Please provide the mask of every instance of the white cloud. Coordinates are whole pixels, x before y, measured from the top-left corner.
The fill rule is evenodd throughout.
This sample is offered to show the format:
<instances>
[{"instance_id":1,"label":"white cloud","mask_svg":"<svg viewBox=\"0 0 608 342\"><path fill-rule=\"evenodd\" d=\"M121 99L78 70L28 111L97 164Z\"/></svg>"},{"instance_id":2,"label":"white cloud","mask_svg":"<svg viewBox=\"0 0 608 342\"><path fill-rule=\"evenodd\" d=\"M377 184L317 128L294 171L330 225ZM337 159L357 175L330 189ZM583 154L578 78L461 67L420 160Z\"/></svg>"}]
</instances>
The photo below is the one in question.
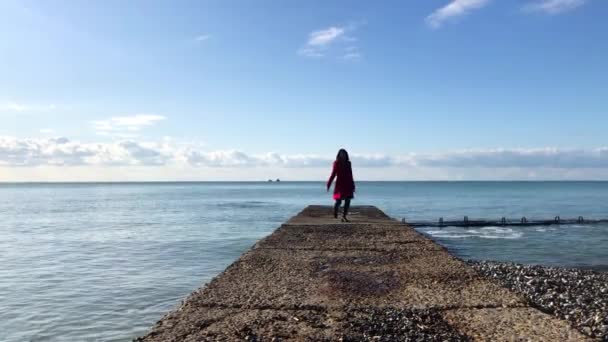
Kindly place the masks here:
<instances>
[{"instance_id":1,"label":"white cloud","mask_svg":"<svg viewBox=\"0 0 608 342\"><path fill-rule=\"evenodd\" d=\"M525 5L524 8L525 11L536 12L543 12L549 14L557 14L573 9L582 5L587 1L585 0L537 0L532 3Z\"/></svg>"},{"instance_id":2,"label":"white cloud","mask_svg":"<svg viewBox=\"0 0 608 342\"><path fill-rule=\"evenodd\" d=\"M313 46L324 46L329 44L333 42L340 37L344 35L345 31L344 27L330 27L323 30L315 31L309 34L309 39L306 45Z\"/></svg>"},{"instance_id":3,"label":"white cloud","mask_svg":"<svg viewBox=\"0 0 608 342\"><path fill-rule=\"evenodd\" d=\"M47 139L21 139L9 137L0 137L0 166L24 167L45 165L66 166L93 165L165 165L173 156L167 153L162 144L139 143L131 141L127 141L112 143L83 143L69 140L68 138L62 137Z\"/></svg>"},{"instance_id":4,"label":"white cloud","mask_svg":"<svg viewBox=\"0 0 608 342\"><path fill-rule=\"evenodd\" d=\"M46 165L65 166L81 166L85 165L104 166L168 166L182 165L190 167L223 168L241 169L262 167L300 169L328 168L333 160L333 156L302 154L285 155L276 153L250 154L236 150L205 151L200 145L175 143L168 139L164 139L159 142L140 142L129 140L106 143L87 143L70 140L64 137L41 139L25 139L9 137L0 137L0 166L13 167L25 167ZM368 155L352 154L353 166L360 169L387 169L391 168L412 169L420 168L433 169L523 169L527 170L552 169L572 170L581 169L608 169L608 147L592 149L560 149L552 148L530 149L502 149L451 151L443 153L425 154L412 153L393 156L382 154L374 154Z\"/></svg>"},{"instance_id":5,"label":"white cloud","mask_svg":"<svg viewBox=\"0 0 608 342\"><path fill-rule=\"evenodd\" d=\"M437 28L441 27L444 22L452 18L461 16L465 15L471 11L481 8L488 4L490 0L452 0L450 3L434 11L431 15L427 16L426 20L427 24L433 28Z\"/></svg>"},{"instance_id":6,"label":"white cloud","mask_svg":"<svg viewBox=\"0 0 608 342\"><path fill-rule=\"evenodd\" d=\"M309 46L306 46L298 50L298 54L303 55L301 56L316 58L324 57L325 55L320 49L308 47Z\"/></svg>"},{"instance_id":7,"label":"white cloud","mask_svg":"<svg viewBox=\"0 0 608 342\"><path fill-rule=\"evenodd\" d=\"M0 103L0 111L19 112L19 113L24 112L38 112L49 111L57 109L57 106L54 104L28 104L13 102L6 102L4 103Z\"/></svg>"},{"instance_id":8,"label":"white cloud","mask_svg":"<svg viewBox=\"0 0 608 342\"><path fill-rule=\"evenodd\" d=\"M194 150L188 150L184 155L184 160L189 164L195 166L220 167L251 167L259 165L259 160L244 153L236 150L222 151L205 152Z\"/></svg>"},{"instance_id":9,"label":"white cloud","mask_svg":"<svg viewBox=\"0 0 608 342\"><path fill-rule=\"evenodd\" d=\"M110 117L112 118L104 120L97 120L92 122L93 127L98 134L103 135L112 135L125 138L137 136L132 132L136 132L147 126L151 126L167 118L163 116L151 114L137 114L139 115Z\"/></svg>"},{"instance_id":10,"label":"white cloud","mask_svg":"<svg viewBox=\"0 0 608 342\"><path fill-rule=\"evenodd\" d=\"M54 133L54 130L50 128L43 128L38 131L42 134L50 134Z\"/></svg>"},{"instance_id":11,"label":"white cloud","mask_svg":"<svg viewBox=\"0 0 608 342\"><path fill-rule=\"evenodd\" d=\"M211 35L207 34L203 34L195 37L194 40L195 42L200 43L205 41L211 38Z\"/></svg>"},{"instance_id":12,"label":"white cloud","mask_svg":"<svg viewBox=\"0 0 608 342\"><path fill-rule=\"evenodd\" d=\"M298 50L298 54L302 56L317 58L323 57L332 52L333 47L339 44L344 44L356 42L357 38L346 34L350 31L354 31L357 26L353 24L346 27L332 26L328 28L311 32L306 43ZM359 59L362 55L358 52L346 51L343 56L349 55L350 59L354 59L355 53ZM355 49L357 48L352 45L346 48Z\"/></svg>"},{"instance_id":13,"label":"white cloud","mask_svg":"<svg viewBox=\"0 0 608 342\"><path fill-rule=\"evenodd\" d=\"M349 60L358 60L361 58L361 54L357 52L346 52L342 57L342 59Z\"/></svg>"}]
</instances>

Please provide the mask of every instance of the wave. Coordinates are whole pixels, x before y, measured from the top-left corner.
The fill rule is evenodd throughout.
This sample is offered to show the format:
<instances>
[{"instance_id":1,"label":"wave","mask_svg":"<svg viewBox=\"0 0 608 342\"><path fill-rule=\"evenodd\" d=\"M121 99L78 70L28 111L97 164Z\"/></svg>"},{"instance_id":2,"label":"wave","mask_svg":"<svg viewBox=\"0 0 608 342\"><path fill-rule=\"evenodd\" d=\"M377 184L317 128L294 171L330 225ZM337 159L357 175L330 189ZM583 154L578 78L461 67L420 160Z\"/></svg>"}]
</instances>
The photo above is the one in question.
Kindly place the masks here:
<instances>
[{"instance_id":1,"label":"wave","mask_svg":"<svg viewBox=\"0 0 608 342\"><path fill-rule=\"evenodd\" d=\"M215 207L222 208L227 209L225 208L232 209L243 209L256 208L267 207L272 206L277 204L272 202L254 201L240 201L238 202L227 202L219 203L215 204Z\"/></svg>"},{"instance_id":2,"label":"wave","mask_svg":"<svg viewBox=\"0 0 608 342\"><path fill-rule=\"evenodd\" d=\"M471 229L466 229L459 227L448 227L450 226L444 228L426 231L427 234L435 238L451 239L472 238L495 239L518 239L522 237L523 233L508 227L499 227L493 226Z\"/></svg>"}]
</instances>

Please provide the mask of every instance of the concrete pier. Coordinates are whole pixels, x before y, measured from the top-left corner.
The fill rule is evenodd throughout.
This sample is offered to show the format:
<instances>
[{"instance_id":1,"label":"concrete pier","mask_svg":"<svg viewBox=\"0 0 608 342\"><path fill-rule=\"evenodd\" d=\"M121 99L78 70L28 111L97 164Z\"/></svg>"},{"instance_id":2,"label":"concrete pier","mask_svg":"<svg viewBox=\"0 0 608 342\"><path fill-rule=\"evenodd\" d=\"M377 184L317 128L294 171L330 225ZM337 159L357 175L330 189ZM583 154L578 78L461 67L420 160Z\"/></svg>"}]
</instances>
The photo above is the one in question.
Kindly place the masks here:
<instances>
[{"instance_id":1,"label":"concrete pier","mask_svg":"<svg viewBox=\"0 0 608 342\"><path fill-rule=\"evenodd\" d=\"M140 341L365 341L446 340L513 341L521 340L542 341L585 341L585 337L571 328L568 323L551 317L529 306L524 298L483 277L437 244L423 236L404 223L391 219L375 207L357 206L351 209L350 223L341 223L332 217L331 207L309 206L270 235L260 241L207 285L191 294L181 305L160 320Z\"/></svg>"}]
</instances>

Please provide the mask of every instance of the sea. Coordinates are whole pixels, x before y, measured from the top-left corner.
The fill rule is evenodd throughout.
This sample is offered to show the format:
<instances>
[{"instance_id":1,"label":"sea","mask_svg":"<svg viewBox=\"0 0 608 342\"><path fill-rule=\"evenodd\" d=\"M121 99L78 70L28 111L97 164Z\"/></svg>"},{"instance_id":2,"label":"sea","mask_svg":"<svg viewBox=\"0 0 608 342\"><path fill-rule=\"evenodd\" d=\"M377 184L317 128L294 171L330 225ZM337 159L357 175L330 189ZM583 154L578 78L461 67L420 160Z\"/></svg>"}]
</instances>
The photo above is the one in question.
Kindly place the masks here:
<instances>
[{"instance_id":1,"label":"sea","mask_svg":"<svg viewBox=\"0 0 608 342\"><path fill-rule=\"evenodd\" d=\"M197 182L193 183L0 183L0 341L128 341L142 334L190 293L217 275L257 241L309 204L332 204L323 182ZM466 215L470 220L507 218L550 219L554 217L596 219L608 218L608 182L359 182L353 205L375 205L396 219L410 221L460 220ZM510 261L520 263L608 270L608 225L571 224L555 226L513 227L493 226L477 228L441 227L421 227L417 229L464 259Z\"/></svg>"}]
</instances>

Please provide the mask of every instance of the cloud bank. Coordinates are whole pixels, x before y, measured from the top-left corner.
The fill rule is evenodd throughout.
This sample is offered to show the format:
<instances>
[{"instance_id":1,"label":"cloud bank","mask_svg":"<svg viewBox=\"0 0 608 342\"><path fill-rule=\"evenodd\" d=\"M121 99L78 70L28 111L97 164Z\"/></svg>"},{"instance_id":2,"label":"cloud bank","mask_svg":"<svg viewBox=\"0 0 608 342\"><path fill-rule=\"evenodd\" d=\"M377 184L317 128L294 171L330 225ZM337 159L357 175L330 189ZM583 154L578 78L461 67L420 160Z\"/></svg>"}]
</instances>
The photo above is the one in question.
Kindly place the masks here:
<instances>
[{"instance_id":1,"label":"cloud bank","mask_svg":"<svg viewBox=\"0 0 608 342\"><path fill-rule=\"evenodd\" d=\"M251 154L236 150L205 151L196 146L174 144L169 141L155 142L138 142L129 140L106 143L85 143L71 140L64 137L45 139L25 139L10 137L0 137L0 166L10 167L57 166L152 166L185 165L192 167L227 168L251 168L262 167L285 168L328 168L333 160L333 156L306 154L297 154L287 155L275 153ZM393 156L382 154L353 154L352 161L355 167L362 168L383 168L396 167L417 168L506 168L599 169L608 168L608 146L594 149L560 149L554 148L469 150L430 154L411 153Z\"/></svg>"},{"instance_id":2,"label":"cloud bank","mask_svg":"<svg viewBox=\"0 0 608 342\"><path fill-rule=\"evenodd\" d=\"M125 141L113 143L83 143L70 140L64 137L45 139L20 139L9 137L0 137L0 166L23 167L48 165L53 166L71 166L94 165L112 166L123 165L165 165L173 158L172 154L167 152L164 145L160 144L137 143L132 141Z\"/></svg>"}]
</instances>

